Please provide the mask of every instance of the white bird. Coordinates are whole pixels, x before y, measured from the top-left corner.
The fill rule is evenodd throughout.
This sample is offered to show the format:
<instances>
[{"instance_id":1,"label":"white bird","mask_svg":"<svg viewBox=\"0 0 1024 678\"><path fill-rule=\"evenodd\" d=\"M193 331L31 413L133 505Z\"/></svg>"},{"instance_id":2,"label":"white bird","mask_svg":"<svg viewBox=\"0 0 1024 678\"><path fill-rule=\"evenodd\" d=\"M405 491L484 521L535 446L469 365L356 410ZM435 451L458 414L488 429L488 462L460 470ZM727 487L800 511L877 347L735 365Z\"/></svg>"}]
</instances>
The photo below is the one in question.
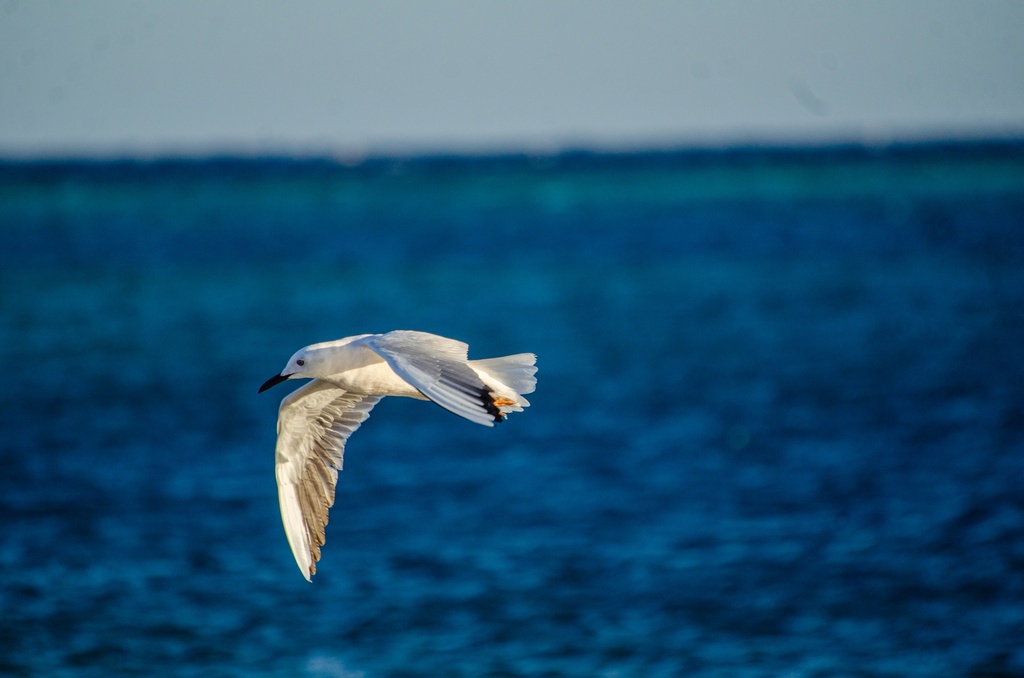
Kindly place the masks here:
<instances>
[{"instance_id":1,"label":"white bird","mask_svg":"<svg viewBox=\"0 0 1024 678\"><path fill-rule=\"evenodd\" d=\"M259 388L260 393L288 379L314 379L283 399L279 409L275 460L280 508L286 535L297 564L307 580L315 573L325 536L329 508L333 505L338 471L342 469L346 441L368 416L372 408L385 396L400 396L429 400L470 421L488 426L504 420L508 413L530 406L522 394L535 391L536 355L525 353L483 360L468 360L468 346L463 342L423 332L398 330L382 334L365 334L307 346L294 353L281 373L270 378Z\"/></svg>"}]
</instances>

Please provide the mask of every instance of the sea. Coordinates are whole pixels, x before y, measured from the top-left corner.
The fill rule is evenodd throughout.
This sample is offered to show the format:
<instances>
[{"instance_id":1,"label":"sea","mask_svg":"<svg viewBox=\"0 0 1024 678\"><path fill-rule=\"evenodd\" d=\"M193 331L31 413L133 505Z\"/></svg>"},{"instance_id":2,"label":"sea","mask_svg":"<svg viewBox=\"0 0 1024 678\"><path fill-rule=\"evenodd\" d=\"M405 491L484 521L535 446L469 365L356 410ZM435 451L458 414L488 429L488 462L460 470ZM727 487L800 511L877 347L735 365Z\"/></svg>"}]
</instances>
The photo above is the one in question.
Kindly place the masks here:
<instances>
[{"instance_id":1,"label":"sea","mask_svg":"<svg viewBox=\"0 0 1024 678\"><path fill-rule=\"evenodd\" d=\"M303 676L335 678L410 676L1024 676L1024 141L885 145L363 158L216 157L0 161L0 676ZM349 442L317 574L309 584L294 564L279 517L274 470L277 407L294 383L257 393L297 349L310 343L393 329L422 330L466 341L473 359L534 351L540 371L531 407L493 428L475 425L421 400L386 398Z\"/></svg>"}]
</instances>

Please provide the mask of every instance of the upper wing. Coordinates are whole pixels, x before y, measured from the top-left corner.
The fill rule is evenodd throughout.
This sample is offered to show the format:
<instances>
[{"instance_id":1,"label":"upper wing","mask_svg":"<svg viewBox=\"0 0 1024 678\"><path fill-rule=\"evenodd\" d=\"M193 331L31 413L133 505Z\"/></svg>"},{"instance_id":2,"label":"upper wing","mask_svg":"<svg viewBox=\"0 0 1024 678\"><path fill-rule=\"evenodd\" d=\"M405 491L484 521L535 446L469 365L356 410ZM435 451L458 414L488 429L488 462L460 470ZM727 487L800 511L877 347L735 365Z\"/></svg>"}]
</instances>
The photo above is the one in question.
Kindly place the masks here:
<instances>
[{"instance_id":1,"label":"upper wing","mask_svg":"<svg viewBox=\"0 0 1024 678\"><path fill-rule=\"evenodd\" d=\"M488 388L466 361L468 348L465 343L423 332L399 330L380 335L372 335L361 342L383 358L396 374L433 401L456 414L477 423L490 426L503 418Z\"/></svg>"},{"instance_id":2,"label":"upper wing","mask_svg":"<svg viewBox=\"0 0 1024 678\"><path fill-rule=\"evenodd\" d=\"M347 439L369 415L370 411L381 398L349 393L326 382L315 380L298 389L283 400L279 410L275 459L280 508L287 538L297 564L308 581L315 572L321 546L325 543L325 527L328 521L328 509L333 505L338 471L342 468L344 449Z\"/></svg>"}]
</instances>

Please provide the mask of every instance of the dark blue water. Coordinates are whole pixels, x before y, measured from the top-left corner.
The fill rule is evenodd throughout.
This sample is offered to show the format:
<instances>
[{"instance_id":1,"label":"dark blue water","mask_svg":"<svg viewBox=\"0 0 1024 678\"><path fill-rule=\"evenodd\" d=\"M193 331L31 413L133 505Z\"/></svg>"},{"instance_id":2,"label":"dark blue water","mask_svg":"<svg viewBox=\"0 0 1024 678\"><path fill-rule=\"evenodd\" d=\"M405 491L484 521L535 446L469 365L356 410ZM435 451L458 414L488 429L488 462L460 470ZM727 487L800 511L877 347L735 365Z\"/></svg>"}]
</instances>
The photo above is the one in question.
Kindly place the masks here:
<instances>
[{"instance_id":1,"label":"dark blue water","mask_svg":"<svg viewBox=\"0 0 1024 678\"><path fill-rule=\"evenodd\" d=\"M28 675L593 676L1022 676L1024 667L1024 145L997 145L528 158L375 160L356 165L282 161L0 164L0 465L0 674ZM276 407L288 386L258 396L256 390L301 345L343 336L400 328L425 330L469 341L472 357L536 351L541 369L532 408L494 429L475 426L426 403L389 398L351 440L318 574L309 585L297 571L280 525L273 469Z\"/></svg>"}]
</instances>

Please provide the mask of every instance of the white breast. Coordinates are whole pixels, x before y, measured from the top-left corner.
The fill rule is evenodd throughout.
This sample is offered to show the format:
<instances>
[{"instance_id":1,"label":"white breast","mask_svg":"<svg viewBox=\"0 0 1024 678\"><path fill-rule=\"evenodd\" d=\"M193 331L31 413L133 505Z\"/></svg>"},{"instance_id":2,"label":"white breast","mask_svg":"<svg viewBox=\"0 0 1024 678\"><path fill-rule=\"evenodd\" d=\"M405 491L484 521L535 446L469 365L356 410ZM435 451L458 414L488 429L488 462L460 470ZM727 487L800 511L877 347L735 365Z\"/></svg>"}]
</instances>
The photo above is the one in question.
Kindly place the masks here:
<instances>
[{"instance_id":1,"label":"white breast","mask_svg":"<svg viewBox=\"0 0 1024 678\"><path fill-rule=\"evenodd\" d=\"M421 399L427 399L419 391L397 376L386 362L379 360L378 362L347 370L338 374L332 375L323 379L349 392L368 395L381 396L400 396Z\"/></svg>"}]
</instances>

